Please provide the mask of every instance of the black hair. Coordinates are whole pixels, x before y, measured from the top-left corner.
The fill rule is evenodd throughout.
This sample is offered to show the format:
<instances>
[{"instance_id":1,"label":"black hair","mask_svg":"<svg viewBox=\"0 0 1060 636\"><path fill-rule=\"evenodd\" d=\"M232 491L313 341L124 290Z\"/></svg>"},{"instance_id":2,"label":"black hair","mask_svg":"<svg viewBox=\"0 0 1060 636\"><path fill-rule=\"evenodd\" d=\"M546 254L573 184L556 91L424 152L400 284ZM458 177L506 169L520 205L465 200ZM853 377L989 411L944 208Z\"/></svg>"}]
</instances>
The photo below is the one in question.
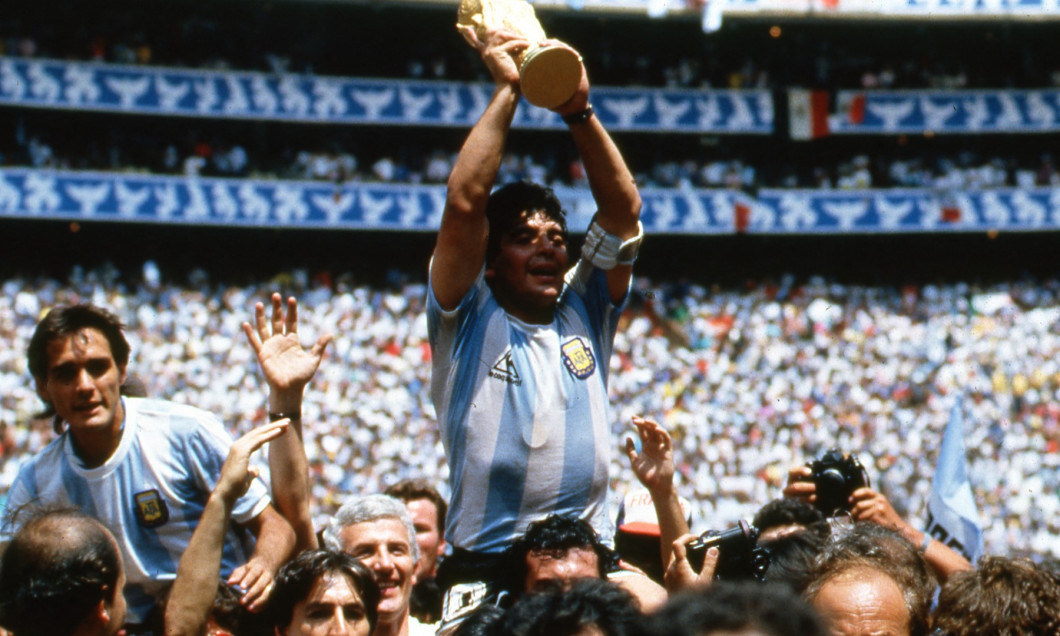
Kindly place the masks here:
<instances>
[{"instance_id":1,"label":"black hair","mask_svg":"<svg viewBox=\"0 0 1060 636\"><path fill-rule=\"evenodd\" d=\"M499 252L501 240L506 233L521 222L524 214L531 211L544 213L547 218L556 222L560 225L565 236L568 232L565 212L560 202L551 188L523 180L507 184L495 190L489 197L485 212L489 227L486 257L486 263L490 263Z\"/></svg>"},{"instance_id":2,"label":"black hair","mask_svg":"<svg viewBox=\"0 0 1060 636\"><path fill-rule=\"evenodd\" d=\"M825 546L825 539L819 534L810 530L804 529L778 538L759 542L760 546L766 549L769 555L769 566L765 573L764 581L787 585L793 592L801 594L807 583L817 555Z\"/></svg>"},{"instance_id":3,"label":"black hair","mask_svg":"<svg viewBox=\"0 0 1060 636\"><path fill-rule=\"evenodd\" d=\"M29 343L27 354L29 371L35 379L44 379L48 372L48 345L57 339L74 334L83 329L90 328L100 331L108 342L114 362L119 369L126 369L130 354L130 346L123 333L124 325L114 314L102 308L86 303L74 305L64 305L53 308L37 325ZM50 417L56 414L51 404L47 404L41 417ZM55 426L58 434L60 422L56 421Z\"/></svg>"},{"instance_id":4,"label":"black hair","mask_svg":"<svg viewBox=\"0 0 1060 636\"><path fill-rule=\"evenodd\" d=\"M379 600L378 586L370 570L355 558L341 551L321 549L304 551L283 566L276 576L268 607L271 624L282 632L290 625L296 605L305 601L318 581L323 577L332 573L344 574L354 586L364 607L371 631L375 629L378 617L377 608Z\"/></svg>"},{"instance_id":5,"label":"black hair","mask_svg":"<svg viewBox=\"0 0 1060 636\"><path fill-rule=\"evenodd\" d=\"M770 636L825 636L827 632L822 620L810 606L792 591L784 586L747 581L715 581L709 588L684 592L671 598L664 607L641 621L638 632L642 636L697 636L710 633L715 630L736 631L750 628Z\"/></svg>"},{"instance_id":6,"label":"black hair","mask_svg":"<svg viewBox=\"0 0 1060 636\"><path fill-rule=\"evenodd\" d=\"M61 636L73 633L101 602L113 604L116 594L123 594L116 586L121 572L121 560L117 545L108 530L95 520L76 510L47 511L24 525L8 545L0 565L0 625L20 636Z\"/></svg>"},{"instance_id":7,"label":"black hair","mask_svg":"<svg viewBox=\"0 0 1060 636\"><path fill-rule=\"evenodd\" d=\"M496 605L484 604L476 608L456 625L452 636L499 636L503 633L503 622L507 611Z\"/></svg>"},{"instance_id":8,"label":"black hair","mask_svg":"<svg viewBox=\"0 0 1060 636\"><path fill-rule=\"evenodd\" d=\"M601 579L585 579L574 582L569 589L556 585L523 596L509 609L504 620L504 633L510 636L572 636L581 632L586 627L595 627L606 636L632 636L637 622L641 617L638 601L630 593L609 581Z\"/></svg>"},{"instance_id":9,"label":"black hair","mask_svg":"<svg viewBox=\"0 0 1060 636\"><path fill-rule=\"evenodd\" d=\"M800 499L788 498L779 498L771 501L760 508L753 518L752 524L762 532L775 527L791 525L795 524L808 527L824 520L824 515L813 505Z\"/></svg>"},{"instance_id":10,"label":"black hair","mask_svg":"<svg viewBox=\"0 0 1060 636\"><path fill-rule=\"evenodd\" d=\"M599 574L602 578L617 565L618 555L601 541L597 533L587 521L573 516L553 514L544 519L531 523L523 535L516 539L510 548L514 572L513 589L520 589L526 576L526 556L533 552L563 552L575 548L588 548L596 553L598 560Z\"/></svg>"}]
</instances>

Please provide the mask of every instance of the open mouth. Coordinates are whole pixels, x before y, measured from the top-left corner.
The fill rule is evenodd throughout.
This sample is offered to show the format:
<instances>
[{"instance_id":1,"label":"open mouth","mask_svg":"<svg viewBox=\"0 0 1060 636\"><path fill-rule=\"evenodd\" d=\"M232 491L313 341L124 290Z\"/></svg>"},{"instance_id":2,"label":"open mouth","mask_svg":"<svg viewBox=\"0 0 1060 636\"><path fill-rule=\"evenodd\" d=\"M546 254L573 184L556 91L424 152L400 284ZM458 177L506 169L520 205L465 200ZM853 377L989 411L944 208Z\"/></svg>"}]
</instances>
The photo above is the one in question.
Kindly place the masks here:
<instances>
[{"instance_id":1,"label":"open mouth","mask_svg":"<svg viewBox=\"0 0 1060 636\"><path fill-rule=\"evenodd\" d=\"M558 267L554 264L540 264L531 267L529 270L531 275L543 277L554 277L559 275L560 271Z\"/></svg>"}]
</instances>

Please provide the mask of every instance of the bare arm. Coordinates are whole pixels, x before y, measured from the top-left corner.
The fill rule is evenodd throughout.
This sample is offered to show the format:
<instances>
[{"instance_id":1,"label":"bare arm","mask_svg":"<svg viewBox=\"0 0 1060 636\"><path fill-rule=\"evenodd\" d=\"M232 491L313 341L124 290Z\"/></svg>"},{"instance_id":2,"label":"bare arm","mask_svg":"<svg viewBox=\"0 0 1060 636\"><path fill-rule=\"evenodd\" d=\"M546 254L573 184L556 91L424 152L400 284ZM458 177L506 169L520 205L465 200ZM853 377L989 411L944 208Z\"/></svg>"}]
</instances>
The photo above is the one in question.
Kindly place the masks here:
<instances>
[{"instance_id":1,"label":"bare arm","mask_svg":"<svg viewBox=\"0 0 1060 636\"><path fill-rule=\"evenodd\" d=\"M895 511L885 496L867 487L855 490L851 497L853 504L851 512L854 518L859 521L870 521L889 528L899 533L915 546L921 546L927 535L911 526ZM973 569L971 563L959 553L942 543L932 539L924 552L925 559L939 577L940 583L945 582L952 573Z\"/></svg>"},{"instance_id":2,"label":"bare arm","mask_svg":"<svg viewBox=\"0 0 1060 636\"><path fill-rule=\"evenodd\" d=\"M570 131L583 163L592 193L598 208L597 222L607 232L625 240L635 237L642 203L635 181L618 148L595 115L585 120L570 124ZM581 85L572 98L554 110L562 116L584 112L589 105L589 83L583 65ZM624 297L627 291L632 270L630 265L618 265L607 273L610 294L613 301L617 301Z\"/></svg>"},{"instance_id":3,"label":"bare arm","mask_svg":"<svg viewBox=\"0 0 1060 636\"><path fill-rule=\"evenodd\" d=\"M494 80L495 88L490 103L471 131L459 153L448 181L446 202L432 260L430 283L435 296L444 310L454 309L473 284L484 264L488 234L488 225L485 215L486 205L500 167L507 135L520 97L518 70L512 56L530 43L507 31L489 31L486 42L479 41L471 28L464 35L479 51Z\"/></svg>"},{"instance_id":4,"label":"bare arm","mask_svg":"<svg viewBox=\"0 0 1060 636\"><path fill-rule=\"evenodd\" d=\"M284 434L289 424L285 419L250 431L234 443L222 468L221 475L207 502L199 522L179 563L176 579L171 590L165 613L165 633L169 636L198 636L205 633L205 628L217 591L225 536L234 505L245 492L254 476L249 466L249 456L264 444Z\"/></svg>"},{"instance_id":5,"label":"bare arm","mask_svg":"<svg viewBox=\"0 0 1060 636\"><path fill-rule=\"evenodd\" d=\"M674 543L680 537L690 532L673 481L674 470L672 446L672 440L668 432L654 421L640 417L635 417L631 420L637 429L642 449L638 452L632 439L626 438L626 450L635 474L651 495L660 531L660 556L663 569L667 568L670 562Z\"/></svg>"},{"instance_id":6,"label":"bare arm","mask_svg":"<svg viewBox=\"0 0 1060 636\"><path fill-rule=\"evenodd\" d=\"M258 358L270 388L269 411L291 417L291 428L271 444L269 456L272 497L277 510L292 526L296 537L295 552L318 547L310 513L308 464L302 439L301 410L304 389L318 368L331 336L322 335L313 346L307 349L301 346L298 336L297 300L292 297L286 300L286 314L282 298L277 292L271 296L271 317L267 319L263 303L256 303L254 327L244 322L243 329Z\"/></svg>"},{"instance_id":7,"label":"bare arm","mask_svg":"<svg viewBox=\"0 0 1060 636\"><path fill-rule=\"evenodd\" d=\"M244 524L257 539L254 553L246 564L234 570L228 580L229 584L236 585L245 591L241 601L252 611L257 611L264 607L271 589L274 575L293 553L295 542L295 535L290 525L270 504L260 514Z\"/></svg>"}]
</instances>

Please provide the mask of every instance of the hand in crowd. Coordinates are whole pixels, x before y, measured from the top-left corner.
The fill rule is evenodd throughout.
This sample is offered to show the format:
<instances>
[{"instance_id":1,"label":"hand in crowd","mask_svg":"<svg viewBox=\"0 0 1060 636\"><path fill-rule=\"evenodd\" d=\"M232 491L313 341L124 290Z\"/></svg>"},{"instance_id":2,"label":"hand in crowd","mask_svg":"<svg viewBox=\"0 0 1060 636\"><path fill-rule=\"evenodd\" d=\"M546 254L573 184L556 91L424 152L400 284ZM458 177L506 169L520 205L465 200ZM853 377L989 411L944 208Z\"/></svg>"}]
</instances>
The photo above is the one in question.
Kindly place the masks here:
<instances>
[{"instance_id":1,"label":"hand in crowd","mask_svg":"<svg viewBox=\"0 0 1060 636\"><path fill-rule=\"evenodd\" d=\"M284 315L282 298L278 292L271 295L272 312L270 321L266 319L264 304L258 302L255 307L255 326L243 322L243 329L258 358L268 383L273 390L282 391L301 392L319 367L325 350L331 339L331 335L322 335L308 351L302 347L298 337L297 328L298 319L296 298L287 298L287 311Z\"/></svg>"},{"instance_id":2,"label":"hand in crowd","mask_svg":"<svg viewBox=\"0 0 1060 636\"><path fill-rule=\"evenodd\" d=\"M268 442L277 438L285 433L290 425L290 420L284 419L255 429L243 436L234 443L222 468L222 472L218 487L223 485L231 503L249 489L250 481L257 476L256 470L249 466L249 459L252 453ZM263 555L255 555L245 564L234 569L228 580L229 584L238 586L244 592L240 601L252 611L260 611L264 606L271 591L274 573Z\"/></svg>"},{"instance_id":3,"label":"hand in crowd","mask_svg":"<svg viewBox=\"0 0 1060 636\"><path fill-rule=\"evenodd\" d=\"M699 572L695 572L688 558L687 547L690 542L699 539L697 535L685 534L672 543L672 556L664 574L664 582L667 590L672 594L678 591L695 587L705 587L710 585L713 579L720 552L717 547L713 546L706 550L702 567Z\"/></svg>"},{"instance_id":4,"label":"hand in crowd","mask_svg":"<svg viewBox=\"0 0 1060 636\"><path fill-rule=\"evenodd\" d=\"M290 420L285 418L251 430L233 443L222 467L220 476L213 492L219 496L231 506L248 490L253 479L259 477L258 470L250 464L250 457L267 443L283 435L291 424Z\"/></svg>"},{"instance_id":5,"label":"hand in crowd","mask_svg":"<svg viewBox=\"0 0 1060 636\"><path fill-rule=\"evenodd\" d=\"M812 470L807 465L798 465L789 469L787 482L782 492L783 496L788 498L799 499L811 504L816 504L816 488L814 482L810 479L812 475Z\"/></svg>"},{"instance_id":6,"label":"hand in crowd","mask_svg":"<svg viewBox=\"0 0 1060 636\"><path fill-rule=\"evenodd\" d=\"M863 487L854 491L850 498L852 516L858 521L870 521L899 532L905 535L910 527L908 523L898 515L889 501L885 496L868 487Z\"/></svg>"},{"instance_id":7,"label":"hand in crowd","mask_svg":"<svg viewBox=\"0 0 1060 636\"><path fill-rule=\"evenodd\" d=\"M633 438L627 437L625 447L634 472L643 486L653 493L667 491L672 487L674 472L673 447L671 435L656 422L639 416L633 416L632 421L638 432L640 452Z\"/></svg>"}]
</instances>

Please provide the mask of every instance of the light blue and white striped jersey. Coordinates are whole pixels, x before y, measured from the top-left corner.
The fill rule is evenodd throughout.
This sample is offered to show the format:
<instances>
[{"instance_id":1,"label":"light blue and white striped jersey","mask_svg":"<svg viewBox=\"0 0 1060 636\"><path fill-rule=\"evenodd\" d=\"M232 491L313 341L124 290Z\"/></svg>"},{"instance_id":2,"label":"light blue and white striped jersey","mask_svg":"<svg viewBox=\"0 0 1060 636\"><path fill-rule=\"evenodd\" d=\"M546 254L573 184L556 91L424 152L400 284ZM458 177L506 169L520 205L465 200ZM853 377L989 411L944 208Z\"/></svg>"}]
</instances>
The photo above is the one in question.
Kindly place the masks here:
<instances>
[{"instance_id":1,"label":"light blue and white striped jersey","mask_svg":"<svg viewBox=\"0 0 1060 636\"><path fill-rule=\"evenodd\" d=\"M572 514L588 520L606 542L613 534L608 506L608 471L611 453L610 414L606 382L619 309L610 300L605 273L580 260L568 276L551 325L528 325L503 311L481 274L456 309L443 312L431 290L428 296L428 325L432 355L431 391L450 468L451 499L445 538L456 547L486 553L502 552L531 523L553 513Z\"/></svg>"},{"instance_id":2,"label":"light blue and white striped jersey","mask_svg":"<svg viewBox=\"0 0 1060 636\"><path fill-rule=\"evenodd\" d=\"M21 523L11 516L24 506L75 507L102 522L114 534L121 548L127 581L125 590L131 622L142 621L159 593L172 583L181 557L202 514L207 498L217 481L232 441L217 417L199 409L159 400L123 398L125 417L121 442L112 456L98 468L85 469L73 450L68 431L23 465L10 491L1 540L8 542ZM248 559L253 540L247 532L230 529L225 542L222 567L224 577ZM233 509L233 520L244 523L261 513L270 502L265 485L257 478Z\"/></svg>"}]
</instances>

